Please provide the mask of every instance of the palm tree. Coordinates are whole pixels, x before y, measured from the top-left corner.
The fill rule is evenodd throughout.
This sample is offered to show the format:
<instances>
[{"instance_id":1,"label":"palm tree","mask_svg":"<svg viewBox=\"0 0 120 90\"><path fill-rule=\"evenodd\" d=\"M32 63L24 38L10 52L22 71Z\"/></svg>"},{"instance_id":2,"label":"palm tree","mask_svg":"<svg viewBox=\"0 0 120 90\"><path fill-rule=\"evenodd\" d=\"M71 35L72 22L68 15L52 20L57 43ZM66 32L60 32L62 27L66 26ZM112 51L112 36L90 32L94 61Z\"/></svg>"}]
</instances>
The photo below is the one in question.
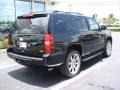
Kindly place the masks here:
<instances>
[{"instance_id":1,"label":"palm tree","mask_svg":"<svg viewBox=\"0 0 120 90\"><path fill-rule=\"evenodd\" d=\"M108 21L108 24L111 25L115 22L115 19L113 14L110 14L107 21Z\"/></svg>"}]
</instances>

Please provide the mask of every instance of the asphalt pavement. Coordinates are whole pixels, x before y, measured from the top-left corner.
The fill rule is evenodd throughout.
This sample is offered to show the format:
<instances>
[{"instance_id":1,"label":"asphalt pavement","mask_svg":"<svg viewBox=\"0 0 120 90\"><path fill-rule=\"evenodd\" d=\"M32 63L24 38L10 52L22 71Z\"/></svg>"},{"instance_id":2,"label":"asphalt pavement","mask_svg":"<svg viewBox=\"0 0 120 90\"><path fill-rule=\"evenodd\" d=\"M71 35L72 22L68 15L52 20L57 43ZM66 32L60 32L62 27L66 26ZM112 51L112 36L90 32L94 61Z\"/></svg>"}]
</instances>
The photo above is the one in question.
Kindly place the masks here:
<instances>
[{"instance_id":1,"label":"asphalt pavement","mask_svg":"<svg viewBox=\"0 0 120 90\"><path fill-rule=\"evenodd\" d=\"M111 57L107 58L102 58L104 57L99 56L90 60L86 62L82 63L82 66L80 74L73 78L69 79L60 74L60 72L55 70L51 71L47 71L37 67L35 69L31 69L24 66L18 64L8 57L7 57L6 53L1 53L0 56L0 90L42 90L46 89L51 90L120 90L120 33L116 32L114 32L113 34L112 32L113 40L113 49Z\"/></svg>"}]
</instances>

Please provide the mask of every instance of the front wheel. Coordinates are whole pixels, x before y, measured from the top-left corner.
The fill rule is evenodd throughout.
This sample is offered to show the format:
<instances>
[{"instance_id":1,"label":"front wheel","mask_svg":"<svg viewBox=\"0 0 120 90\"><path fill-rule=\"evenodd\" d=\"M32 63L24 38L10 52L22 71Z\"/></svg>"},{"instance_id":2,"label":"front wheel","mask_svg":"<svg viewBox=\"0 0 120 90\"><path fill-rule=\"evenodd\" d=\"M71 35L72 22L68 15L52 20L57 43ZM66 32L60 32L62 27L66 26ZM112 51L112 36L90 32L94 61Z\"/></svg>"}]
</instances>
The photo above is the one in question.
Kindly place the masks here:
<instances>
[{"instance_id":1,"label":"front wheel","mask_svg":"<svg viewBox=\"0 0 120 90\"><path fill-rule=\"evenodd\" d=\"M61 70L62 74L70 78L75 76L80 72L81 62L81 56L78 51L74 50L70 50L68 54L67 53L67 57L63 65L61 66Z\"/></svg>"},{"instance_id":2,"label":"front wheel","mask_svg":"<svg viewBox=\"0 0 120 90\"><path fill-rule=\"evenodd\" d=\"M106 57L107 57L111 56L112 48L112 42L109 40L107 40L106 45L104 49L104 53L102 54Z\"/></svg>"}]
</instances>

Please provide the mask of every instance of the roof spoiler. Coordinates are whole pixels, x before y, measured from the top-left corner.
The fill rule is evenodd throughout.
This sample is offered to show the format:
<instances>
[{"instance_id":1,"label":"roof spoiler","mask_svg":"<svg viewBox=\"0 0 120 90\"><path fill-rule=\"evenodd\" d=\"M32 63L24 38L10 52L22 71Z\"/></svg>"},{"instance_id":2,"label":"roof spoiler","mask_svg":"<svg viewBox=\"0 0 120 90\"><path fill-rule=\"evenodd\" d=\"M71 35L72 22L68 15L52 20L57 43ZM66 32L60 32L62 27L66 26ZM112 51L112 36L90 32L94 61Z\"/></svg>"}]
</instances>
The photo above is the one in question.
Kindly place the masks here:
<instances>
[{"instance_id":1,"label":"roof spoiler","mask_svg":"<svg viewBox=\"0 0 120 90\"><path fill-rule=\"evenodd\" d=\"M46 17L48 15L46 14L35 14L29 13L31 14L21 15L23 16L18 16L17 19L30 19L40 17Z\"/></svg>"}]
</instances>

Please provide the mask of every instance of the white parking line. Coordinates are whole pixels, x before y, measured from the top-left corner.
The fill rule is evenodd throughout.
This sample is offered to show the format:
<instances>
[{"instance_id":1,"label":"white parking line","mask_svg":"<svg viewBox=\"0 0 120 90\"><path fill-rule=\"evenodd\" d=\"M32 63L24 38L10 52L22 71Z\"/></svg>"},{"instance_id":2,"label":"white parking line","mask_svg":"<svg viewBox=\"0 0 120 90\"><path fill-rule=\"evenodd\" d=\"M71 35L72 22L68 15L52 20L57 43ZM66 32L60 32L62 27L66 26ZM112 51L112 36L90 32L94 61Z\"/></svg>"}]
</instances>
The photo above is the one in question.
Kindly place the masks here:
<instances>
[{"instance_id":1,"label":"white parking line","mask_svg":"<svg viewBox=\"0 0 120 90\"><path fill-rule=\"evenodd\" d=\"M11 67L19 65L17 64L12 64L10 65L0 66L0 70L5 69Z\"/></svg>"},{"instance_id":2,"label":"white parking line","mask_svg":"<svg viewBox=\"0 0 120 90\"><path fill-rule=\"evenodd\" d=\"M66 86L67 86L72 83L75 82L75 81L80 79L85 76L91 72L95 70L99 67L103 65L108 61L106 60L102 61L104 62L100 62L96 64L84 71L81 71L80 74L68 80L62 82L54 86L53 86L51 90L59 90Z\"/></svg>"}]
</instances>

